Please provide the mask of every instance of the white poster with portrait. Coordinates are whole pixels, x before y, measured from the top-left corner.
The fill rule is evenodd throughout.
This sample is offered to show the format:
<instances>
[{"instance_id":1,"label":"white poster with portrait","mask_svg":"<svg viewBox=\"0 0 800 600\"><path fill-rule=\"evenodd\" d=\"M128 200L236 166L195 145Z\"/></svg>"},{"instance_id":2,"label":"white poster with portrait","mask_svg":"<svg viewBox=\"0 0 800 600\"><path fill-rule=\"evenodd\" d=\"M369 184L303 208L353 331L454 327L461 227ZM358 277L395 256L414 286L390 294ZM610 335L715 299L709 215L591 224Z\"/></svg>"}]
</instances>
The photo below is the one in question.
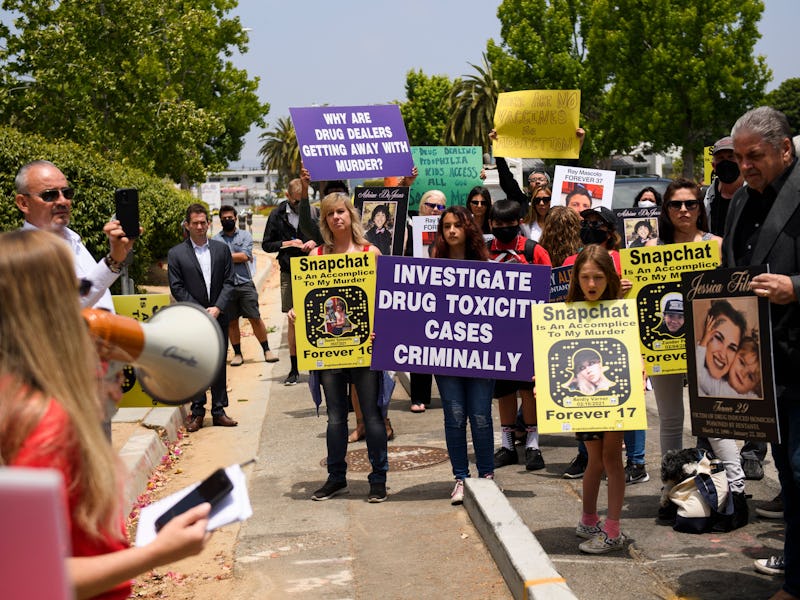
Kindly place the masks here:
<instances>
[{"instance_id":1,"label":"white poster with portrait","mask_svg":"<svg viewBox=\"0 0 800 600\"><path fill-rule=\"evenodd\" d=\"M551 206L571 206L580 212L587 209L603 206L611 210L615 177L615 171L556 165L553 181Z\"/></svg>"}]
</instances>

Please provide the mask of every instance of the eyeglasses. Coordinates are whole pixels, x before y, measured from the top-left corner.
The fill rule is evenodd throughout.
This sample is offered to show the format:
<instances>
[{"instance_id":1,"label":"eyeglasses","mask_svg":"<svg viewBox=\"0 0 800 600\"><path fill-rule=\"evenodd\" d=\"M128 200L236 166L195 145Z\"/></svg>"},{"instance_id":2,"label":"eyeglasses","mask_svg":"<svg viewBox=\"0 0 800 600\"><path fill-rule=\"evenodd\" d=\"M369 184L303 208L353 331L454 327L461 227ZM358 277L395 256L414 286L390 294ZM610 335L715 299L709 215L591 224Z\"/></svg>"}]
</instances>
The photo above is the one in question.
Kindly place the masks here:
<instances>
[{"instance_id":1,"label":"eyeglasses","mask_svg":"<svg viewBox=\"0 0 800 600\"><path fill-rule=\"evenodd\" d=\"M668 209L678 212L683 207L685 207L687 211L692 211L698 209L700 202L699 200L688 200L680 201L676 200L672 200L667 203Z\"/></svg>"},{"instance_id":2,"label":"eyeglasses","mask_svg":"<svg viewBox=\"0 0 800 600\"><path fill-rule=\"evenodd\" d=\"M442 204L434 204L436 203L425 202L424 205L433 210L438 210L442 211L446 209L446 205Z\"/></svg>"},{"instance_id":3,"label":"eyeglasses","mask_svg":"<svg viewBox=\"0 0 800 600\"><path fill-rule=\"evenodd\" d=\"M91 280L84 278L79 278L77 281L78 293L81 298L88 296L92 288L93 284Z\"/></svg>"},{"instance_id":4,"label":"eyeglasses","mask_svg":"<svg viewBox=\"0 0 800 600\"><path fill-rule=\"evenodd\" d=\"M25 193L22 195L29 196L33 196L41 198L45 202L55 202L61 194L66 200L73 200L75 193L75 189L71 187L63 187L65 188L47 189L35 194Z\"/></svg>"},{"instance_id":5,"label":"eyeglasses","mask_svg":"<svg viewBox=\"0 0 800 600\"><path fill-rule=\"evenodd\" d=\"M547 204L551 202L551 196L546 196L542 197L538 197L534 198L534 202L537 204Z\"/></svg>"},{"instance_id":6,"label":"eyeglasses","mask_svg":"<svg viewBox=\"0 0 800 600\"><path fill-rule=\"evenodd\" d=\"M484 206L488 204L485 200L471 200L468 202L472 205L477 206ZM428 206L433 206L429 204L428 204ZM443 209L443 207L439 209Z\"/></svg>"}]
</instances>

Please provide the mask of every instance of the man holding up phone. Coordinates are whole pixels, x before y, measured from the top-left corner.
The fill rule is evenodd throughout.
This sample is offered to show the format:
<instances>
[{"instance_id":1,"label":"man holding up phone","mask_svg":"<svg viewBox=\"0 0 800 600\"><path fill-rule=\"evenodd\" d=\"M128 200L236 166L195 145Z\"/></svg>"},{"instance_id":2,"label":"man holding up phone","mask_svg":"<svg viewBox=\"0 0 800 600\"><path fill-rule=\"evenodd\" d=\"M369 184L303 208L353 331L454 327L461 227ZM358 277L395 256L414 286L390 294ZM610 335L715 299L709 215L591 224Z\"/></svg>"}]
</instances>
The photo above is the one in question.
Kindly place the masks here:
<instances>
[{"instance_id":1,"label":"man holding up phone","mask_svg":"<svg viewBox=\"0 0 800 600\"><path fill-rule=\"evenodd\" d=\"M40 229L50 231L62 237L72 248L75 258L76 273L79 278L85 278L93 283L90 292L81 298L82 306L105 309L114 312L113 303L108 289L118 277L123 263L133 246L135 239L127 238L118 220L112 220L104 226L103 231L109 237L110 251L103 259L96 261L85 247L79 235L68 227L71 217L72 201L75 191L69 184L64 174L52 163L43 159L28 163L19 169L15 179L15 201L25 220L22 229Z\"/></svg>"}]
</instances>

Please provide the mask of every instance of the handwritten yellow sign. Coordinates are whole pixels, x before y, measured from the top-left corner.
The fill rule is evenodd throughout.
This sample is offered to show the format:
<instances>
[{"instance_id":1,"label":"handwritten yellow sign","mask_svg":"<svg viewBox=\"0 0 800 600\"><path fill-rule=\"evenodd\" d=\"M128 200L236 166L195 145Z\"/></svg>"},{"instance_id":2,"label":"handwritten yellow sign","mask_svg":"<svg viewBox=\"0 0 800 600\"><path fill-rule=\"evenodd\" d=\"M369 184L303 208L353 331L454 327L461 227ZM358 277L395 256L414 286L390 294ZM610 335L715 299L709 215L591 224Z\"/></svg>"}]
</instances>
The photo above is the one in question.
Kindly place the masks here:
<instances>
[{"instance_id":1,"label":"handwritten yellow sign","mask_svg":"<svg viewBox=\"0 0 800 600\"><path fill-rule=\"evenodd\" d=\"M300 370L315 370L356 367L367 367L371 365L372 343L370 337L372 330L376 281L376 256L370 252L294 257L291 265L294 308L297 314L295 325L298 365Z\"/></svg>"},{"instance_id":2,"label":"handwritten yellow sign","mask_svg":"<svg viewBox=\"0 0 800 600\"><path fill-rule=\"evenodd\" d=\"M681 273L714 269L720 264L720 248L716 240L625 249L620 251L622 272L621 276L633 282L633 287L628 293L628 298L635 298L638 308L641 348L648 375L654 375L686 372L685 326L684 301L681 291Z\"/></svg>"},{"instance_id":3,"label":"handwritten yellow sign","mask_svg":"<svg viewBox=\"0 0 800 600\"><path fill-rule=\"evenodd\" d=\"M493 144L494 156L529 158L575 158L579 157L580 145L575 132L579 126L580 100L581 94L580 90L531 90L499 94L494 117L494 125L499 138Z\"/></svg>"},{"instance_id":4,"label":"handwritten yellow sign","mask_svg":"<svg viewBox=\"0 0 800 600\"><path fill-rule=\"evenodd\" d=\"M170 294L143 294L141 295L118 295L112 296L115 311L119 314L131 317L142 322L147 322L160 309L170 305ZM123 370L123 396L119 404L120 407L145 407L158 405L142 388L136 377L135 369L130 365L126 365Z\"/></svg>"},{"instance_id":5,"label":"handwritten yellow sign","mask_svg":"<svg viewBox=\"0 0 800 600\"><path fill-rule=\"evenodd\" d=\"M537 304L533 305L534 362L536 379L538 430L543 433L636 430L647 429L635 300L615 300L614 301Z\"/></svg>"},{"instance_id":6,"label":"handwritten yellow sign","mask_svg":"<svg viewBox=\"0 0 800 600\"><path fill-rule=\"evenodd\" d=\"M714 145L704 147L703 152L703 183L710 186L713 169L712 163L713 157L713 151Z\"/></svg>"}]
</instances>

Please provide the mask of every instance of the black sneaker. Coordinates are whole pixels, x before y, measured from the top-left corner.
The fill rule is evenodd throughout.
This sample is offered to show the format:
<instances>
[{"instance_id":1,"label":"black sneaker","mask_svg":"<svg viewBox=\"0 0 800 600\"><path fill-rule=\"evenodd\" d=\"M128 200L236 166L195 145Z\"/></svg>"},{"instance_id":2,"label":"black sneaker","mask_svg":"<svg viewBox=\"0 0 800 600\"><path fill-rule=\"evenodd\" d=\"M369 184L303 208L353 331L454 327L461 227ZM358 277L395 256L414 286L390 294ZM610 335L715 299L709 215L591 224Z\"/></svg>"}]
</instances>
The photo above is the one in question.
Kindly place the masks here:
<instances>
[{"instance_id":1,"label":"black sneaker","mask_svg":"<svg viewBox=\"0 0 800 600\"><path fill-rule=\"evenodd\" d=\"M288 375L284 382L284 386L292 386L297 384L299 377L299 373L295 371L291 371Z\"/></svg>"},{"instance_id":2,"label":"black sneaker","mask_svg":"<svg viewBox=\"0 0 800 600\"><path fill-rule=\"evenodd\" d=\"M586 469L588 457L585 456L579 453L573 460L565 471L562 476L563 478L574 479L582 478Z\"/></svg>"},{"instance_id":3,"label":"black sneaker","mask_svg":"<svg viewBox=\"0 0 800 600\"><path fill-rule=\"evenodd\" d=\"M494 465L495 469L511 465L518 464L519 461L516 449L509 449L501 446L494 454Z\"/></svg>"},{"instance_id":4,"label":"black sneaker","mask_svg":"<svg viewBox=\"0 0 800 600\"><path fill-rule=\"evenodd\" d=\"M745 475L745 479L750 480L761 480L764 476L763 466L759 460L754 458L742 458L741 463Z\"/></svg>"},{"instance_id":5,"label":"black sneaker","mask_svg":"<svg viewBox=\"0 0 800 600\"><path fill-rule=\"evenodd\" d=\"M379 503L385 501L387 498L386 484L381 482L381 483L374 482L376 483L370 483L370 491L368 497L368 503Z\"/></svg>"},{"instance_id":6,"label":"black sneaker","mask_svg":"<svg viewBox=\"0 0 800 600\"><path fill-rule=\"evenodd\" d=\"M336 481L328 479L323 487L314 492L310 499L317 501L322 501L327 500L337 495L349 493L347 487L347 481Z\"/></svg>"},{"instance_id":7,"label":"black sneaker","mask_svg":"<svg viewBox=\"0 0 800 600\"><path fill-rule=\"evenodd\" d=\"M629 461L625 467L626 485L630 485L649 481L649 475L644 464L634 464Z\"/></svg>"},{"instance_id":8,"label":"black sneaker","mask_svg":"<svg viewBox=\"0 0 800 600\"><path fill-rule=\"evenodd\" d=\"M526 470L531 471L540 470L545 468L545 463L540 449L529 447L525 449Z\"/></svg>"},{"instance_id":9,"label":"black sneaker","mask_svg":"<svg viewBox=\"0 0 800 600\"><path fill-rule=\"evenodd\" d=\"M756 514L764 518L775 519L783 519L783 509L784 507L781 495L779 493L773 500L761 504L755 508Z\"/></svg>"}]
</instances>

